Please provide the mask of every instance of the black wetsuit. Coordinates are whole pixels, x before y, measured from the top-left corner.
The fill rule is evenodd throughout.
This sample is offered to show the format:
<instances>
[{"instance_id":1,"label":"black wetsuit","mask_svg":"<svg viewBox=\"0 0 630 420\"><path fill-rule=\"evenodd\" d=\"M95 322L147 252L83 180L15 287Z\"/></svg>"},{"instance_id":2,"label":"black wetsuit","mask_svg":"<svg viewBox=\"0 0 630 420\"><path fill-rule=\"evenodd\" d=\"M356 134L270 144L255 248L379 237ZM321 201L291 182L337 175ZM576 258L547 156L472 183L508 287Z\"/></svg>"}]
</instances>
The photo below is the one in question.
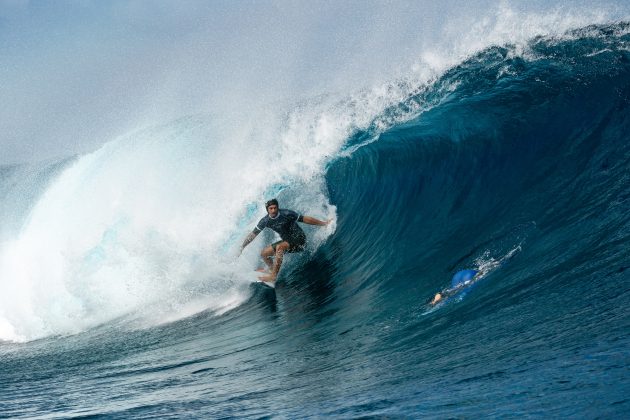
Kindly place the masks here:
<instances>
[{"instance_id":1,"label":"black wetsuit","mask_svg":"<svg viewBox=\"0 0 630 420\"><path fill-rule=\"evenodd\" d=\"M256 235L267 227L273 230L279 234L282 240L272 244L274 251L277 244L283 241L288 242L290 246L287 252L298 252L304 249L306 242L306 237L304 232L296 222L303 222L303 216L291 210L285 209L280 209L277 216L274 219L267 215L260 220L253 231Z\"/></svg>"}]
</instances>

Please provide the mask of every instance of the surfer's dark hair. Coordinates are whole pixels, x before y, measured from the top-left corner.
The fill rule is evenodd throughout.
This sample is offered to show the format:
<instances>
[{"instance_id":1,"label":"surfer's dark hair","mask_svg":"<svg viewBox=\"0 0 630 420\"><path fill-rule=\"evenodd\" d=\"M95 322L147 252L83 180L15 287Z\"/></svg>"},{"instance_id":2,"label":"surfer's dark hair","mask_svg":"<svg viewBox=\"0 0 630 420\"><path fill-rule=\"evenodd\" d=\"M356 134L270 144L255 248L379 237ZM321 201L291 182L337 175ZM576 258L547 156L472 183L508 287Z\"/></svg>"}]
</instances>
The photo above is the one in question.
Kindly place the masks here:
<instances>
[{"instance_id":1,"label":"surfer's dark hair","mask_svg":"<svg viewBox=\"0 0 630 420\"><path fill-rule=\"evenodd\" d=\"M273 198L265 203L265 207L267 210L269 206L274 205L279 206L278 201L276 198Z\"/></svg>"}]
</instances>

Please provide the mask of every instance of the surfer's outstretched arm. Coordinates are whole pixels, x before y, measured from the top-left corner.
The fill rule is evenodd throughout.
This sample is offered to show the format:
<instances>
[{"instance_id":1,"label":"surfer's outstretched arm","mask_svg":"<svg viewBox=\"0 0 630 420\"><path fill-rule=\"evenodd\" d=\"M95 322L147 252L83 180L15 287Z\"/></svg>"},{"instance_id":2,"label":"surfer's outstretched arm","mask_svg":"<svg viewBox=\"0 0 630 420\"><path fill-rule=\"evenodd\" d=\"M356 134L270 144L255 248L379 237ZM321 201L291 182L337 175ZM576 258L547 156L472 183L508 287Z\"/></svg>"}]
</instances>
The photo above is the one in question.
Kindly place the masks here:
<instances>
[{"instance_id":1,"label":"surfer's outstretched arm","mask_svg":"<svg viewBox=\"0 0 630 420\"><path fill-rule=\"evenodd\" d=\"M325 221L322 221L318 219L308 216L303 216L303 217L302 221L307 224L320 226L324 226L328 225L331 221L333 219L329 219Z\"/></svg>"},{"instance_id":2,"label":"surfer's outstretched arm","mask_svg":"<svg viewBox=\"0 0 630 420\"><path fill-rule=\"evenodd\" d=\"M245 239L240 249L239 256L241 255L245 247L250 243L256 238L257 234L256 232L250 232L248 236Z\"/></svg>"}]
</instances>

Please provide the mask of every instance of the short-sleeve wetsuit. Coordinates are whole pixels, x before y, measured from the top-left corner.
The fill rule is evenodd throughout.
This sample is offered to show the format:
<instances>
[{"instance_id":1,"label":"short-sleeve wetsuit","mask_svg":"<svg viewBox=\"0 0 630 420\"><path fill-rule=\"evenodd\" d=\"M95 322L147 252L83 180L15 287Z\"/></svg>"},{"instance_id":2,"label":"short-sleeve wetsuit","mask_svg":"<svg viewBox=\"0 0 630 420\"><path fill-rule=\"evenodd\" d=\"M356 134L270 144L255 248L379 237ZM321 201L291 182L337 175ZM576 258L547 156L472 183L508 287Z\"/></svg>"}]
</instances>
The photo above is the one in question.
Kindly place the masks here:
<instances>
[{"instance_id":1,"label":"short-sleeve wetsuit","mask_svg":"<svg viewBox=\"0 0 630 420\"><path fill-rule=\"evenodd\" d=\"M288 242L290 246L287 252L299 252L304 249L306 242L306 237L304 232L296 222L303 222L303 216L291 210L285 209L280 209L277 216L274 219L267 215L260 220L252 232L256 235L267 227L273 230L279 234L282 240L272 244L274 251L280 242L284 241Z\"/></svg>"}]
</instances>

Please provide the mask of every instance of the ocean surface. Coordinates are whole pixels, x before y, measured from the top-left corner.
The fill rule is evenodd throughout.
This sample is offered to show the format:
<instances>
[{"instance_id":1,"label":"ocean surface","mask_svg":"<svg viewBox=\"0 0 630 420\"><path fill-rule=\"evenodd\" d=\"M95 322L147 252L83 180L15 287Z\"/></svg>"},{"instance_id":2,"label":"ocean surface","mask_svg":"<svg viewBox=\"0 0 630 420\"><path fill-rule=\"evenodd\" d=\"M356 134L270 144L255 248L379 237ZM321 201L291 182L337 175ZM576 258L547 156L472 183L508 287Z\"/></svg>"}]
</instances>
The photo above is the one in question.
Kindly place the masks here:
<instances>
[{"instance_id":1,"label":"ocean surface","mask_svg":"<svg viewBox=\"0 0 630 420\"><path fill-rule=\"evenodd\" d=\"M0 167L0 418L113 417L117 418L334 417L377 417L444 418L519 417L628 418L630 408L630 23L619 22L578 27L560 35L531 37L521 43L493 44L422 81L410 78L342 97L324 95L298 104L278 118L254 122L237 137L224 139L234 129L218 115L194 115L117 137L94 152L65 159ZM307 226L308 250L287 256L274 291L252 283L260 249L275 238L264 232L237 258L239 244L264 214L264 200L277 196L281 207L334 222L326 228ZM483 274L462 292L433 308L426 303L462 269L476 269Z\"/></svg>"}]
</instances>

